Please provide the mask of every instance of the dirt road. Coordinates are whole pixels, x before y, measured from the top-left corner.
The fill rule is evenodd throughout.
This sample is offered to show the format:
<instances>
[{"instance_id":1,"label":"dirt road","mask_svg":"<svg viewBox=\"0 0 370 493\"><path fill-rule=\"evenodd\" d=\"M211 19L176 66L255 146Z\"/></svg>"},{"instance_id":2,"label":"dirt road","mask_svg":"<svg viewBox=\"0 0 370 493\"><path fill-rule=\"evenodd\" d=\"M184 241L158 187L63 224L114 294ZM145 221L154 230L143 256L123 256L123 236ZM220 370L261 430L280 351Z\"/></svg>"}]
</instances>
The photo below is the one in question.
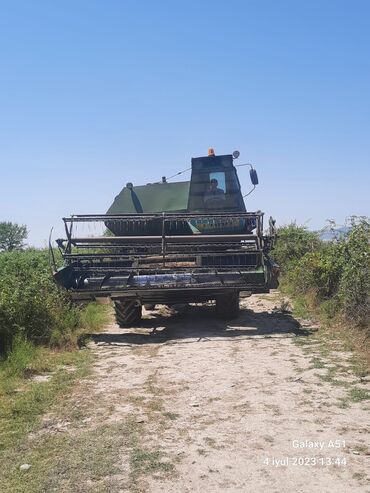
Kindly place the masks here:
<instances>
[{"instance_id":1,"label":"dirt road","mask_svg":"<svg viewBox=\"0 0 370 493\"><path fill-rule=\"evenodd\" d=\"M175 316L161 312L148 312L141 328L123 330L112 324L106 331L95 336L89 347L97 356L93 374L83 385L84 398L75 394L76 405L84 409L84 421L92 429L103 424L117 434L115 465L117 471L95 483L92 479L80 484L81 491L104 490L104 485L113 491L184 492L289 492L370 491L367 479L369 407L368 401L358 398L370 384L352 372L351 354L343 351L334 340L330 350L314 335L308 335L289 314L279 312L276 294L249 298L244 301L239 319L227 324L215 318L212 307L193 306L187 313Z\"/></svg>"}]
</instances>

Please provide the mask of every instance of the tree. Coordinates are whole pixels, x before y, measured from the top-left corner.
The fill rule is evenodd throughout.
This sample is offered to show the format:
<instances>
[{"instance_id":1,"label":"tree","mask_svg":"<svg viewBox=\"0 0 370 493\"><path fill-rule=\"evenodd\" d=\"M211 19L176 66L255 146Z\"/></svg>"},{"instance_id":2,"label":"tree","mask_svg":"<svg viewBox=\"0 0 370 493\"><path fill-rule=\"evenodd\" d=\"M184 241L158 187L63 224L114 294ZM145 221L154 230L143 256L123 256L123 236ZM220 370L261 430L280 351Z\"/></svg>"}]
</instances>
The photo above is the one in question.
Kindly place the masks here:
<instances>
[{"instance_id":1,"label":"tree","mask_svg":"<svg viewBox=\"0 0 370 493\"><path fill-rule=\"evenodd\" d=\"M28 234L27 227L24 225L19 225L16 223L8 222L2 221L4 222L0 222L0 251L7 251L18 250L22 249L25 245L24 243L27 238Z\"/></svg>"}]
</instances>

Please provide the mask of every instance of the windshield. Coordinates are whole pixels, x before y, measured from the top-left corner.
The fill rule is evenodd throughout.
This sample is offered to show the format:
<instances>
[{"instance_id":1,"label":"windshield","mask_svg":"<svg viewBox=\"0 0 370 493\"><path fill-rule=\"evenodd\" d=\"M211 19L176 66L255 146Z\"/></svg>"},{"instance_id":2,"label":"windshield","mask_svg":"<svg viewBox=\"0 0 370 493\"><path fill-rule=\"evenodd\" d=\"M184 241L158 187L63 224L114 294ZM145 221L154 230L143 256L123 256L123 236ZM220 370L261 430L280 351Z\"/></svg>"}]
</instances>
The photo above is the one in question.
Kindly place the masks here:
<instances>
[{"instance_id":1,"label":"windshield","mask_svg":"<svg viewBox=\"0 0 370 493\"><path fill-rule=\"evenodd\" d=\"M244 203L241 196L239 183L234 168L226 171L211 171L193 172L190 188L189 201L189 211L206 212L204 211L220 212L245 211Z\"/></svg>"}]
</instances>

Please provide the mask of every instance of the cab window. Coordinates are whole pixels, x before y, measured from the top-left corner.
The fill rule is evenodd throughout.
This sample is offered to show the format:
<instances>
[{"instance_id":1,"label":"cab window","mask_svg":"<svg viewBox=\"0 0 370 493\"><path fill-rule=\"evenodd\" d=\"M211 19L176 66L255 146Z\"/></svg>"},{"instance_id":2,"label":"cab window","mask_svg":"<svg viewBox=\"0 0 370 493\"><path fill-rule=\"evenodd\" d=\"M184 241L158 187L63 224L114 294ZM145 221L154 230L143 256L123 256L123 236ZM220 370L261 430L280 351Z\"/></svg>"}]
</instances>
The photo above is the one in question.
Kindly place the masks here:
<instances>
[{"instance_id":1,"label":"cab window","mask_svg":"<svg viewBox=\"0 0 370 493\"><path fill-rule=\"evenodd\" d=\"M217 187L220 189L222 189L226 194L226 186L225 173L223 172L211 172L209 175L209 182L212 182L210 181L216 179L218 183Z\"/></svg>"}]
</instances>

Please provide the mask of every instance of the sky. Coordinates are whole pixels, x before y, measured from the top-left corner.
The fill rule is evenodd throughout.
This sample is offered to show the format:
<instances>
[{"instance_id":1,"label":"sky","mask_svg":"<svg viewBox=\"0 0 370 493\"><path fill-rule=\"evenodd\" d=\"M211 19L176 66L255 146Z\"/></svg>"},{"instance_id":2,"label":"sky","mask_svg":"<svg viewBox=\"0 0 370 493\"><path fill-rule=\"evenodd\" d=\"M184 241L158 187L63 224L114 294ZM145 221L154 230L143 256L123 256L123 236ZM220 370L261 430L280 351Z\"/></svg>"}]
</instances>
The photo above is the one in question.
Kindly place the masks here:
<instances>
[{"instance_id":1,"label":"sky","mask_svg":"<svg viewBox=\"0 0 370 493\"><path fill-rule=\"evenodd\" d=\"M0 219L28 225L30 245L45 246L52 226L57 237L62 234L61 217L74 213L105 213L115 197L128 181L138 185L156 181L189 167L191 157L206 155L209 147L213 147L217 154L241 153L238 164L253 163L259 174L260 185L246 200L247 210L261 210L275 217L279 226L295 221L312 229L322 228L330 218L342 225L349 215L370 215L370 2L365 0L272 0L99 0L30 1L0 0ZM247 166L238 169L243 192L249 192L250 184ZM179 179L190 179L185 173Z\"/></svg>"}]
</instances>

